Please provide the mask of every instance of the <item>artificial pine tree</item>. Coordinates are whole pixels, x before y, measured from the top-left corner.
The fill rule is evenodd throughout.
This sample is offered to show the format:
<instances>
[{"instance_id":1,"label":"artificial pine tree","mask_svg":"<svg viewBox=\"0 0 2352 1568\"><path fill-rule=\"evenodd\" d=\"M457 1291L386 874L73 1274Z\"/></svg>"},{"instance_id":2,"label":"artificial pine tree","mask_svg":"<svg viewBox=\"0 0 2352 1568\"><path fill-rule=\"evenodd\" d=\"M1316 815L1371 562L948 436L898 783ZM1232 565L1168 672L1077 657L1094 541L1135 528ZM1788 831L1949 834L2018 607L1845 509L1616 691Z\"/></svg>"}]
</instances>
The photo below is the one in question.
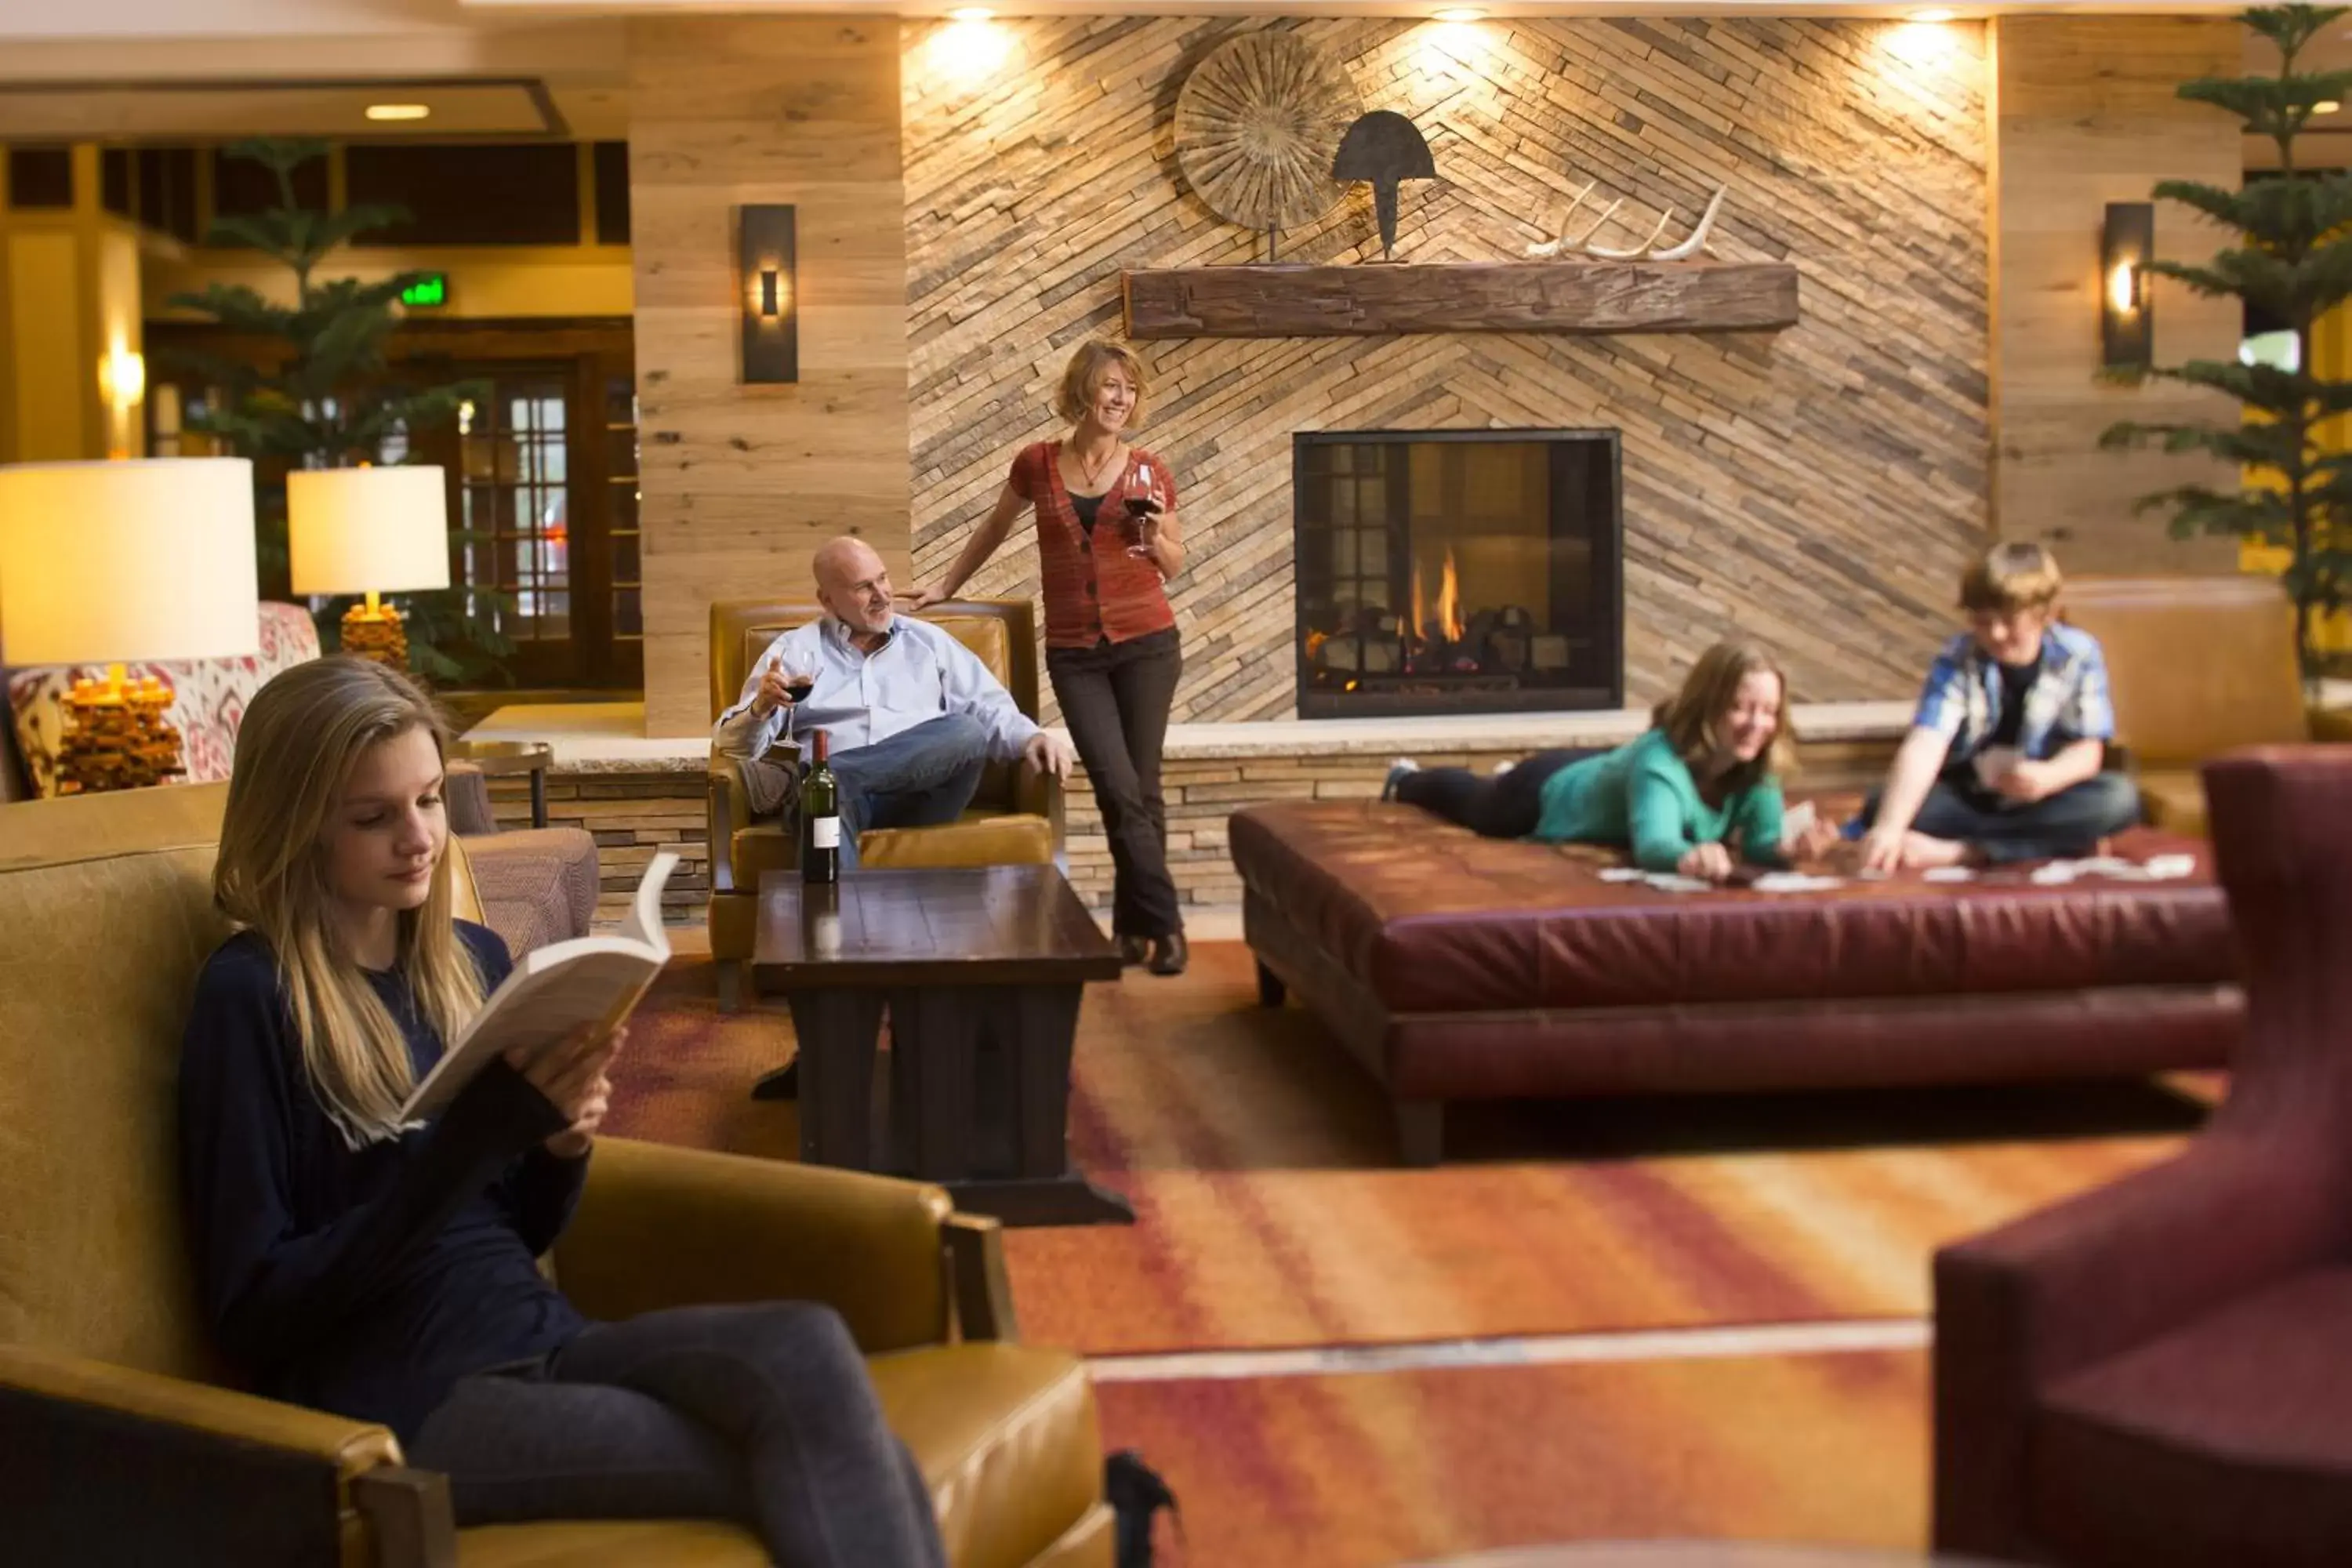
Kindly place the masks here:
<instances>
[{"instance_id":1,"label":"artificial pine tree","mask_svg":"<svg viewBox=\"0 0 2352 1568\"><path fill-rule=\"evenodd\" d=\"M2177 89L2178 97L2222 108L2278 146L2279 170L2235 190L2182 181L2161 182L2153 195L2193 208L2237 233L2239 241L2203 265L2156 261L2147 269L2208 297L2233 298L2293 331L2297 349L2294 368L2198 360L2149 374L2225 393L2242 405L2242 418L2224 425L2119 423L2102 435L2104 447L2159 444L2168 452L2205 451L2239 468L2244 481L2233 489L2190 484L2143 498L2141 510L2171 509L2173 536L2228 532L2289 552L2284 578L2296 608L2298 647L2306 682L2321 671L2315 638L2317 614L2344 606L2352 580L2352 457L2322 443L2324 423L2352 409L2352 383L2323 379L2313 371L2314 323L2352 297L2352 174L2297 169L2294 143L2318 105L2352 100L2352 70L2299 71L2296 58L2318 34L2348 13L2346 8L2296 5L2249 9L2241 20L2278 47L2281 63L2275 75L2197 79Z\"/></svg>"},{"instance_id":2,"label":"artificial pine tree","mask_svg":"<svg viewBox=\"0 0 2352 1568\"><path fill-rule=\"evenodd\" d=\"M235 331L285 345L275 369L218 354L186 353L174 355L218 392L189 415L188 425L257 461L258 550L265 578L284 582L287 545L283 469L341 467L398 459L416 433L446 424L478 389L468 384L411 386L389 372L386 352L400 295L422 275L405 272L376 282L314 277L326 256L360 235L406 221L398 207L362 205L324 215L301 208L294 194L293 171L328 151L323 141L256 138L232 145L227 154L268 166L278 183L278 205L257 215L216 219L209 240L246 247L285 265L294 273L294 306L277 305L248 287L215 284L170 302L201 311ZM499 672L498 660L514 650L493 616L501 595L455 586L446 591L389 595L405 618L410 668L442 680L475 680ZM339 598L316 618L331 647L346 601Z\"/></svg>"}]
</instances>

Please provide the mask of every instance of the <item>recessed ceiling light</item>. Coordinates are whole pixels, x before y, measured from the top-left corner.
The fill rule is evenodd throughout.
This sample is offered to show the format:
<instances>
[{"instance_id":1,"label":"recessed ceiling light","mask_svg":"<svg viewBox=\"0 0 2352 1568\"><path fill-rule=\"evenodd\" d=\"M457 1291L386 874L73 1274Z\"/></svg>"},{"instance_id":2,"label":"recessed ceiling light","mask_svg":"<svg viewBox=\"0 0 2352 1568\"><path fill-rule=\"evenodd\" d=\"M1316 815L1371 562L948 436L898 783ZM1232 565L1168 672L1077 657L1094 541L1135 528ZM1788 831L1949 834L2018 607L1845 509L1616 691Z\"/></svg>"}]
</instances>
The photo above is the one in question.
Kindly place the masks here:
<instances>
[{"instance_id":1,"label":"recessed ceiling light","mask_svg":"<svg viewBox=\"0 0 2352 1568\"><path fill-rule=\"evenodd\" d=\"M428 117L431 111L427 105L414 103L379 103L367 106L364 116L370 121L381 122L421 121Z\"/></svg>"},{"instance_id":2,"label":"recessed ceiling light","mask_svg":"<svg viewBox=\"0 0 2352 1568\"><path fill-rule=\"evenodd\" d=\"M1437 11L1433 15L1436 20L1448 23L1468 23L1482 20L1486 14L1483 10L1473 7L1453 7Z\"/></svg>"},{"instance_id":3,"label":"recessed ceiling light","mask_svg":"<svg viewBox=\"0 0 2352 1568\"><path fill-rule=\"evenodd\" d=\"M980 6L962 6L951 10L949 14L952 20L968 23L982 22L992 19L994 14L991 8Z\"/></svg>"},{"instance_id":4,"label":"recessed ceiling light","mask_svg":"<svg viewBox=\"0 0 2352 1568\"><path fill-rule=\"evenodd\" d=\"M2322 115L2330 115L2340 111L2344 106L2337 100L2322 100L2313 105L2313 113Z\"/></svg>"},{"instance_id":5,"label":"recessed ceiling light","mask_svg":"<svg viewBox=\"0 0 2352 1568\"><path fill-rule=\"evenodd\" d=\"M1956 14L1953 10L1943 8L1929 8L1909 12L1909 20L1921 23L1941 23L1954 20Z\"/></svg>"}]
</instances>

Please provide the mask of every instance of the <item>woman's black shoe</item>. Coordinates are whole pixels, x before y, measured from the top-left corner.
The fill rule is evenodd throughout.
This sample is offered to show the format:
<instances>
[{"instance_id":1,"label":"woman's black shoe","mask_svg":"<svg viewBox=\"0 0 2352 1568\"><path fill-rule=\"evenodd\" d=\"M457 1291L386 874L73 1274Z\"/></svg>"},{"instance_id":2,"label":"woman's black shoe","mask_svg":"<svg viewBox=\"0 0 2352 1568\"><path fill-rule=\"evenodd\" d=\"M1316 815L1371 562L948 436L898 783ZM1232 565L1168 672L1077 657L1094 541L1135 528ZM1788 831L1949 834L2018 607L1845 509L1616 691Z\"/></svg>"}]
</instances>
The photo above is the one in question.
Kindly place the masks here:
<instances>
[{"instance_id":1,"label":"woman's black shoe","mask_svg":"<svg viewBox=\"0 0 2352 1568\"><path fill-rule=\"evenodd\" d=\"M1145 963L1149 955L1150 939L1139 935L1124 934L1116 939L1122 967L1137 966Z\"/></svg>"},{"instance_id":2,"label":"woman's black shoe","mask_svg":"<svg viewBox=\"0 0 2352 1568\"><path fill-rule=\"evenodd\" d=\"M1180 974L1185 971L1189 959L1189 951L1185 937L1180 932L1152 939L1148 968L1152 974L1164 976Z\"/></svg>"}]
</instances>

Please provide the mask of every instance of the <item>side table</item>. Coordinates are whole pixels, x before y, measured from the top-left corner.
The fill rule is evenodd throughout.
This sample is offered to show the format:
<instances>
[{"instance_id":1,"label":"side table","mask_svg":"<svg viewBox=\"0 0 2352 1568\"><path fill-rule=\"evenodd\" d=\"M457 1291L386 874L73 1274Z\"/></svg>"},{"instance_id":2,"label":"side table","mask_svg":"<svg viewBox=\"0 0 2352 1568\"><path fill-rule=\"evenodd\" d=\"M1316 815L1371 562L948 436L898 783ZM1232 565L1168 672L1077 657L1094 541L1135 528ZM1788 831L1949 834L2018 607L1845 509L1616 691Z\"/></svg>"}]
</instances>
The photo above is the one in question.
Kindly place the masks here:
<instances>
[{"instance_id":1,"label":"side table","mask_svg":"<svg viewBox=\"0 0 2352 1568\"><path fill-rule=\"evenodd\" d=\"M795 870L769 871L761 878L754 970L760 995L787 999L797 1033L802 1154L804 1162L908 1176L942 1184L962 1211L993 1215L1009 1226L1132 1223L1132 1209L1119 1194L1094 1186L1071 1163L1067 1144L1069 1073L1084 985L1119 979L1121 961L1054 866L1008 865L966 868L852 870L835 887L805 887ZM888 1071L876 1084L879 1026L886 1008L891 1020Z\"/></svg>"},{"instance_id":2,"label":"side table","mask_svg":"<svg viewBox=\"0 0 2352 1568\"><path fill-rule=\"evenodd\" d=\"M544 829L548 825L545 774L552 761L552 746L543 742L470 742L460 739L452 744L450 757L474 764L485 776L509 776L519 773L529 773L532 827Z\"/></svg>"}]
</instances>

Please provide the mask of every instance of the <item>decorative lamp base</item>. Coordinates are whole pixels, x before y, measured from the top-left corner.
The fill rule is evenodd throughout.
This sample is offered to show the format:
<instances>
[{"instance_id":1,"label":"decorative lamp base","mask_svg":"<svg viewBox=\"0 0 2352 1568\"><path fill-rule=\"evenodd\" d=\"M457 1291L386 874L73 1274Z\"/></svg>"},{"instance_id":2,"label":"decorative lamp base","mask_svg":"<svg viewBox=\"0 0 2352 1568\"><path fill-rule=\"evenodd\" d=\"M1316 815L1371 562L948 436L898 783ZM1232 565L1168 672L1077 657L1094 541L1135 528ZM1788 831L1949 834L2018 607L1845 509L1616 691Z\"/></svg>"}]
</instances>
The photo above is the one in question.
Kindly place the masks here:
<instances>
[{"instance_id":1,"label":"decorative lamp base","mask_svg":"<svg viewBox=\"0 0 2352 1568\"><path fill-rule=\"evenodd\" d=\"M373 608L363 604L352 606L341 623L341 652L373 660L404 672L408 666L408 645L400 611L387 604Z\"/></svg>"},{"instance_id":2,"label":"decorative lamp base","mask_svg":"<svg viewBox=\"0 0 2352 1568\"><path fill-rule=\"evenodd\" d=\"M77 680L66 699L66 725L57 765L58 793L67 795L149 787L184 772L181 734L163 716L175 693L153 676L132 683L88 679Z\"/></svg>"}]
</instances>

